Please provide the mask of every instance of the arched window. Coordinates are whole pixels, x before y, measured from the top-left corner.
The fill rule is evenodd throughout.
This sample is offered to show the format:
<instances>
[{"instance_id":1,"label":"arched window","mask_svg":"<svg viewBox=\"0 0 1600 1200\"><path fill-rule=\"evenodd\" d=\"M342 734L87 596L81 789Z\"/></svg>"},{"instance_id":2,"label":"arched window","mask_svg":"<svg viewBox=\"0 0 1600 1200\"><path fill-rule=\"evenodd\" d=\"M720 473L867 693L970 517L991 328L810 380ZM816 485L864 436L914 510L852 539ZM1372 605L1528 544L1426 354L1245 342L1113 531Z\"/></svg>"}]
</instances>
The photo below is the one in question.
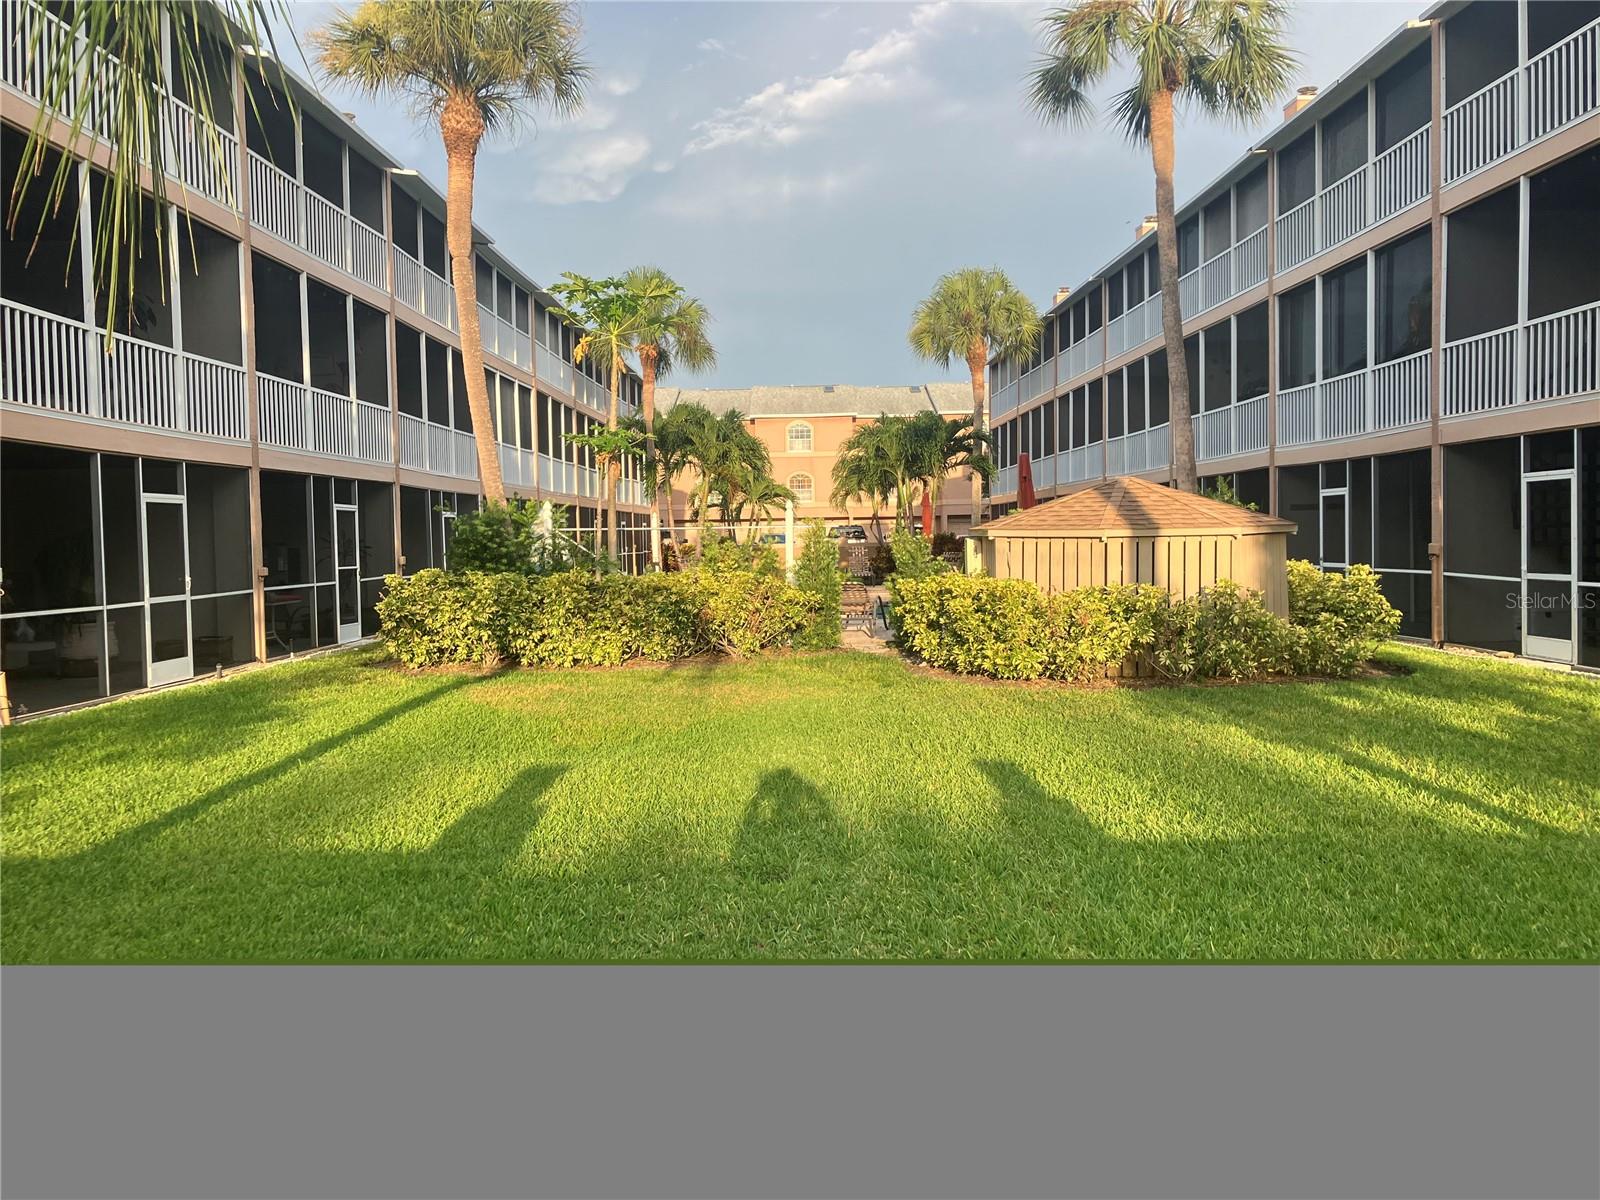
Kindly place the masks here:
<instances>
[{"instance_id":1,"label":"arched window","mask_svg":"<svg viewBox=\"0 0 1600 1200\"><path fill-rule=\"evenodd\" d=\"M795 473L789 477L788 487L795 495L797 503L811 503L814 499L814 482L812 476L806 473ZM809 437L809 427L805 428Z\"/></svg>"},{"instance_id":2,"label":"arched window","mask_svg":"<svg viewBox=\"0 0 1600 1200\"><path fill-rule=\"evenodd\" d=\"M801 421L796 421L789 424L787 428L787 451L792 452L810 453L813 448L813 433L812 428L808 423Z\"/></svg>"}]
</instances>

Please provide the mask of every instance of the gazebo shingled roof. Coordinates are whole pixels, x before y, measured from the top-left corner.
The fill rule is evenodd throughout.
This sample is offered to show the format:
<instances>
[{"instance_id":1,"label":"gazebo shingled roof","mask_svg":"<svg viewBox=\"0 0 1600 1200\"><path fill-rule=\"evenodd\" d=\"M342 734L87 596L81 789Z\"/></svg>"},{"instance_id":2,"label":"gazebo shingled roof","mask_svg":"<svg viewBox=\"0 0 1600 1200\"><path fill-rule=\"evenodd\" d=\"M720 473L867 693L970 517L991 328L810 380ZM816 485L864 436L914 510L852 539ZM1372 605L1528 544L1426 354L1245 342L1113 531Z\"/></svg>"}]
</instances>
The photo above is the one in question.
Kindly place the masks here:
<instances>
[{"instance_id":1,"label":"gazebo shingled roof","mask_svg":"<svg viewBox=\"0 0 1600 1200\"><path fill-rule=\"evenodd\" d=\"M994 519L978 527L974 532L1007 536L1113 535L1218 532L1261 533L1295 530L1296 526L1292 521L1156 484L1134 476L1110 478L1070 495Z\"/></svg>"}]
</instances>

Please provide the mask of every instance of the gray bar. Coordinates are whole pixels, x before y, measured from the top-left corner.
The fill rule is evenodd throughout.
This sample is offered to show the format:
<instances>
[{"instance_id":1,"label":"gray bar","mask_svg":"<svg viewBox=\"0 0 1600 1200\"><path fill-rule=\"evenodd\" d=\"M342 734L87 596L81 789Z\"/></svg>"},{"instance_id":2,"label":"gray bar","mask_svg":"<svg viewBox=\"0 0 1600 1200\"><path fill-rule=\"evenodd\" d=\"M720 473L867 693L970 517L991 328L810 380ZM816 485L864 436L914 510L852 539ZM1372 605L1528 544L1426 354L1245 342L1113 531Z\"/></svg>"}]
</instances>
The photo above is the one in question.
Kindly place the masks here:
<instances>
[{"instance_id":1,"label":"gray bar","mask_svg":"<svg viewBox=\"0 0 1600 1200\"><path fill-rule=\"evenodd\" d=\"M4 1189L7 1196L1294 1196L1593 1196L1600 1193L1600 972L1590 968L1137 967L21 968L4 971Z\"/></svg>"}]
</instances>

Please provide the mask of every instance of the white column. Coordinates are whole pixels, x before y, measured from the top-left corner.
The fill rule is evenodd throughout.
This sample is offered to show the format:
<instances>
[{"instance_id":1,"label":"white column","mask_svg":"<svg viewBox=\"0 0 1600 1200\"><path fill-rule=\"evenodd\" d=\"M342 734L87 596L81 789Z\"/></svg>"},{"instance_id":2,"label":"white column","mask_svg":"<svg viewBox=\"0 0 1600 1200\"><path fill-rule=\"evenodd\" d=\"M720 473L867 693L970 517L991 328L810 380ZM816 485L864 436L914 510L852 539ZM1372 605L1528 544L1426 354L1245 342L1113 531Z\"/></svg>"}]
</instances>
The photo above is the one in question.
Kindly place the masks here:
<instances>
[{"instance_id":1,"label":"white column","mask_svg":"<svg viewBox=\"0 0 1600 1200\"><path fill-rule=\"evenodd\" d=\"M785 524L786 574L789 582L793 583L795 578L795 522L794 501L785 499Z\"/></svg>"},{"instance_id":2,"label":"white column","mask_svg":"<svg viewBox=\"0 0 1600 1200\"><path fill-rule=\"evenodd\" d=\"M170 301L175 356L173 360L175 409L175 424L178 430L187 431L191 426L188 409L187 374L185 367L182 301L181 269L183 261L178 245L178 215L176 206L169 206L165 216L167 228L168 268L171 283Z\"/></svg>"},{"instance_id":3,"label":"white column","mask_svg":"<svg viewBox=\"0 0 1600 1200\"><path fill-rule=\"evenodd\" d=\"M88 389L88 411L91 416L103 416L101 372L105 355L103 346L97 345L96 301L93 223L89 174L86 164L79 162L77 169L78 197L78 238L80 253L80 278L85 325L91 330L86 342L85 382Z\"/></svg>"}]
</instances>

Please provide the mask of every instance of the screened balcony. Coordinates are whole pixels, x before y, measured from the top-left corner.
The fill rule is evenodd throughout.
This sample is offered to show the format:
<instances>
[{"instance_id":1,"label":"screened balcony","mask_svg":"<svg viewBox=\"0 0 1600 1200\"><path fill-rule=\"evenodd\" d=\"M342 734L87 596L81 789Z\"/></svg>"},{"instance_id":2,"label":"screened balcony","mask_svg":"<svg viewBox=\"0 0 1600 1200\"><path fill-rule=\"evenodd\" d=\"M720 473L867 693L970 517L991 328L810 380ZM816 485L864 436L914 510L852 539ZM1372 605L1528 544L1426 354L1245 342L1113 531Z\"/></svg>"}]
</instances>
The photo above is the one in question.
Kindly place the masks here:
<instances>
[{"instance_id":1,"label":"screened balcony","mask_svg":"<svg viewBox=\"0 0 1600 1200\"><path fill-rule=\"evenodd\" d=\"M458 351L398 321L395 341L399 458L400 466L474 480L478 475L477 449L467 404L464 373Z\"/></svg>"},{"instance_id":2,"label":"screened balcony","mask_svg":"<svg viewBox=\"0 0 1600 1200\"><path fill-rule=\"evenodd\" d=\"M1286 271L1425 200L1430 193L1431 46L1420 45L1278 154L1277 270Z\"/></svg>"},{"instance_id":3,"label":"screened balcony","mask_svg":"<svg viewBox=\"0 0 1600 1200\"><path fill-rule=\"evenodd\" d=\"M1446 226L1446 297L1442 416L1457 417L1534 402L1562 399L1600 391L1600 228L1593 216L1600 208L1600 146L1592 148L1448 215Z\"/></svg>"},{"instance_id":4,"label":"screened balcony","mask_svg":"<svg viewBox=\"0 0 1600 1200\"><path fill-rule=\"evenodd\" d=\"M1447 185L1465 178L1527 146L1600 110L1600 21L1594 3L1581 0L1547 0L1530 4L1476 3L1444 24L1444 180Z\"/></svg>"},{"instance_id":5,"label":"screened balcony","mask_svg":"<svg viewBox=\"0 0 1600 1200\"><path fill-rule=\"evenodd\" d=\"M158 244L155 207L148 203L119 271L118 290L126 288L125 264L137 266L132 295L119 298L114 341L105 337L111 311L104 292L94 293L93 241L78 237L80 191L70 186L59 208L45 213L45 188L33 188L15 223L4 227L0 256L0 395L7 402L100 422L199 434L241 442L247 437L247 407L239 291L239 244L200 222L167 217L167 242ZM0 135L4 194L11 194L24 136L8 127ZM105 183L99 173L80 166L88 175L90 205L103 204ZM157 263L162 252L171 253L172 268L164 275ZM54 154L45 164L46 180L55 166Z\"/></svg>"},{"instance_id":6,"label":"screened balcony","mask_svg":"<svg viewBox=\"0 0 1600 1200\"><path fill-rule=\"evenodd\" d=\"M1099 367L1104 360L1102 335L1102 290L1097 282L1058 317L1058 351L1056 359L1056 380L1058 384L1071 382L1087 372Z\"/></svg>"},{"instance_id":7,"label":"screened balcony","mask_svg":"<svg viewBox=\"0 0 1600 1200\"><path fill-rule=\"evenodd\" d=\"M480 335L484 352L530 371L533 367L532 338L530 331L531 301L528 293L481 256L476 256L476 264Z\"/></svg>"},{"instance_id":8,"label":"screened balcony","mask_svg":"<svg viewBox=\"0 0 1600 1200\"><path fill-rule=\"evenodd\" d=\"M1182 315L1185 322L1266 281L1267 272L1268 183L1264 165L1210 201L1179 227L1179 296Z\"/></svg>"},{"instance_id":9,"label":"screened balcony","mask_svg":"<svg viewBox=\"0 0 1600 1200\"><path fill-rule=\"evenodd\" d=\"M259 254L253 261L260 441L265 446L374 463L393 463L392 416L388 403L386 322L383 313Z\"/></svg>"},{"instance_id":10,"label":"screened balcony","mask_svg":"<svg viewBox=\"0 0 1600 1200\"><path fill-rule=\"evenodd\" d=\"M1185 341L1191 383L1194 438L1197 461L1210 461L1264 450L1268 443L1268 377L1269 353L1267 306L1262 304L1201 331Z\"/></svg>"},{"instance_id":11,"label":"screened balcony","mask_svg":"<svg viewBox=\"0 0 1600 1200\"><path fill-rule=\"evenodd\" d=\"M1157 249L1153 246L1108 275L1106 282L1106 357L1112 357L1142 345L1162 332L1162 320Z\"/></svg>"},{"instance_id":12,"label":"screened balcony","mask_svg":"<svg viewBox=\"0 0 1600 1200\"><path fill-rule=\"evenodd\" d=\"M1374 251L1285 294L1279 301L1279 361L1277 437L1280 447L1338 440L1425 424L1430 418L1431 244L1428 231L1422 230Z\"/></svg>"},{"instance_id":13,"label":"screened balcony","mask_svg":"<svg viewBox=\"0 0 1600 1200\"><path fill-rule=\"evenodd\" d=\"M384 234L383 172L303 109L297 114L283 94L264 80L260 70L245 70L251 102L245 121L252 225L372 287L387 290L387 240Z\"/></svg>"},{"instance_id":14,"label":"screened balcony","mask_svg":"<svg viewBox=\"0 0 1600 1200\"><path fill-rule=\"evenodd\" d=\"M191 99L164 77L159 126L168 175L180 186L230 208L239 207L238 150L232 90L232 60L229 51L215 39L207 36L194 50L208 74L208 100L215 129L211 132L200 127ZM72 32L61 20L33 0L17 0L0 6L0 85L40 105L45 104L45 67ZM112 133L112 98L129 68L112 55L96 50L93 69L70 83L56 110L69 121L81 113L85 132L109 141ZM146 163L153 158L147 145L136 150ZM151 63L143 69L160 74L160 64Z\"/></svg>"},{"instance_id":15,"label":"screened balcony","mask_svg":"<svg viewBox=\"0 0 1600 1200\"><path fill-rule=\"evenodd\" d=\"M401 187L393 187L390 192L393 217L394 295L402 304L453 331L459 331L453 287L448 278L449 268L444 221Z\"/></svg>"}]
</instances>

